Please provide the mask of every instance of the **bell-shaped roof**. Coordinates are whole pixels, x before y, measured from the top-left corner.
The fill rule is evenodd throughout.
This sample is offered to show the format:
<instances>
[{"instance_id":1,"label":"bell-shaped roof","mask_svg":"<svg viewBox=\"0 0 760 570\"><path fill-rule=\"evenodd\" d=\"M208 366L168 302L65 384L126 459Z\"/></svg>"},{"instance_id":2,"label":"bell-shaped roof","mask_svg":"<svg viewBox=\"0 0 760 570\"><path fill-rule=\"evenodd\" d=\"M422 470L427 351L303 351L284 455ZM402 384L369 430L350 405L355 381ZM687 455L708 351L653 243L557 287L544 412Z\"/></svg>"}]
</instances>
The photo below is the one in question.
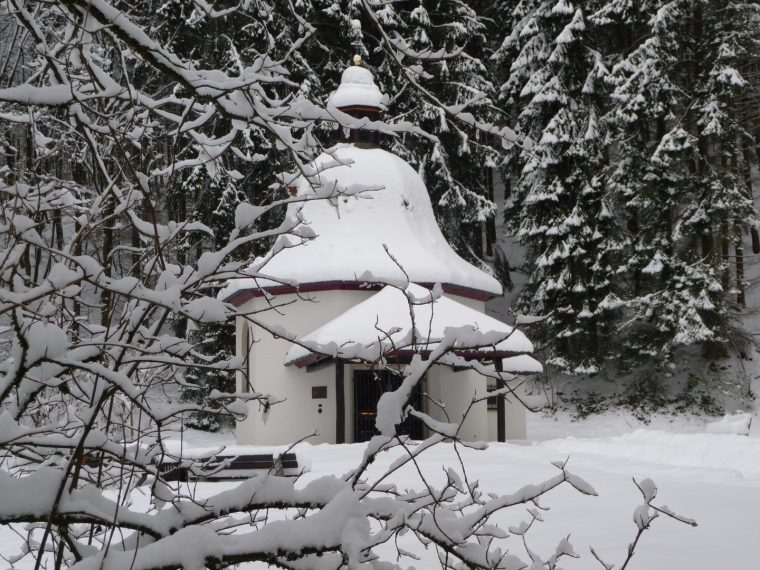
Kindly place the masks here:
<instances>
[{"instance_id":1,"label":"bell-shaped roof","mask_svg":"<svg viewBox=\"0 0 760 570\"><path fill-rule=\"evenodd\" d=\"M387 98L376 85L372 73L367 69L359 65L355 65L347 68L343 71L339 87L329 97L328 104L339 108L366 107L382 110L386 109Z\"/></svg>"},{"instance_id":2,"label":"bell-shaped roof","mask_svg":"<svg viewBox=\"0 0 760 570\"><path fill-rule=\"evenodd\" d=\"M342 144L319 157L312 165L319 172L314 185L302 177L297 184L297 196L305 201L290 203L287 215L294 219L298 216L313 237L299 237L289 234L279 236L272 250L263 258L258 258L249 269L261 277L233 281L222 295L229 300L241 289L271 288L287 282L300 285L324 284L326 289L331 284L397 283L404 281L429 285L440 283L446 291L485 299L501 294L503 288L494 277L461 258L446 241L437 223L426 187L418 173L400 157L381 149L356 147L350 144ZM349 189L347 193L334 193L337 188Z\"/></svg>"}]
</instances>

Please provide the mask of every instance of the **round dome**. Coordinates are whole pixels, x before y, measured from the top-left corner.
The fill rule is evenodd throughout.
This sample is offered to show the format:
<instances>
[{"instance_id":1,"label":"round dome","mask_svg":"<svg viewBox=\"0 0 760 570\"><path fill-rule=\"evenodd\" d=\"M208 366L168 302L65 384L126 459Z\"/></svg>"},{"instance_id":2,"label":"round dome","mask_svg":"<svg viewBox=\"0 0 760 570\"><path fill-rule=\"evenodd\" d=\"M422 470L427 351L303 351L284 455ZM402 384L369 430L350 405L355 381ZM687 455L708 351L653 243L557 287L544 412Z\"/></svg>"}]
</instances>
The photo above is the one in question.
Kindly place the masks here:
<instances>
[{"instance_id":1,"label":"round dome","mask_svg":"<svg viewBox=\"0 0 760 570\"><path fill-rule=\"evenodd\" d=\"M322 154L312 165L318 172L319 185L312 186L304 179L299 180L296 194L308 201L290 204L287 216L299 216L316 237L312 239L304 239L289 235L280 235L272 252L266 258L257 260L251 269L278 280L292 280L302 285L329 282L397 282L405 277L390 255L403 267L412 282L427 284L437 283L485 293L489 296L502 294L502 287L495 278L472 265L457 255L443 236L437 224L426 187L417 172L401 158L384 150L359 148L352 145L340 145L330 154ZM341 188L350 190L348 194L335 195ZM259 286L266 286L260 279Z\"/></svg>"},{"instance_id":2,"label":"round dome","mask_svg":"<svg viewBox=\"0 0 760 570\"><path fill-rule=\"evenodd\" d=\"M341 82L337 90L332 93L328 100L328 104L339 108L352 107L370 107L385 110L387 98L376 85L372 73L367 69L357 65L346 68L343 72Z\"/></svg>"}]
</instances>

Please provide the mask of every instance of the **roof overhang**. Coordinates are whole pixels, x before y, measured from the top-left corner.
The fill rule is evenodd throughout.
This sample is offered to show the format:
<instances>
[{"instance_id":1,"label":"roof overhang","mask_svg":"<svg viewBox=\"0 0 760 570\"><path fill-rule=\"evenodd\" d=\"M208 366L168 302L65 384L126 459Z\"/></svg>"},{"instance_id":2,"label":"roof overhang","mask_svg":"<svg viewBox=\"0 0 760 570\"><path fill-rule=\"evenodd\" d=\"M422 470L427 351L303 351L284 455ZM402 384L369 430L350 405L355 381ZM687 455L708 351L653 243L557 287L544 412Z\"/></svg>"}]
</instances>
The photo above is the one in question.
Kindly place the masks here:
<instances>
[{"instance_id":1,"label":"roof overhang","mask_svg":"<svg viewBox=\"0 0 760 570\"><path fill-rule=\"evenodd\" d=\"M238 307L253 299L258 297L340 290L357 290L378 291L385 287L386 283L379 283L355 281L325 281L312 283L302 283L297 286L281 284L240 289L222 300ZM442 284L443 293L484 302L499 296L495 293L453 284ZM436 283L424 283L418 284L432 290Z\"/></svg>"},{"instance_id":2,"label":"roof overhang","mask_svg":"<svg viewBox=\"0 0 760 570\"><path fill-rule=\"evenodd\" d=\"M478 310L435 291L431 291L417 284L408 284L405 290L387 285L377 292L298 339L287 353L284 364L299 367L313 367L322 361L330 358L347 362L373 362L380 359L409 360L416 354L426 358L445 343L446 351L469 360L488 361L508 359L512 366L505 370L518 373L533 373L542 371L541 364L527 354L533 353L533 345L521 331Z\"/></svg>"},{"instance_id":3,"label":"roof overhang","mask_svg":"<svg viewBox=\"0 0 760 570\"><path fill-rule=\"evenodd\" d=\"M503 371L513 374L524 375L541 373L543 369L541 364L529 355L495 350L462 350L453 353L469 361L487 362L501 360ZM321 369L330 362L335 361L349 363L366 364L366 362L356 359L342 359L319 353L310 353L299 358L286 362L286 366L294 366L300 369L305 368L307 372ZM397 350L384 355L385 360L392 363L405 364L410 363L414 355L419 354L425 361L429 358L431 351L427 350L418 351L408 350Z\"/></svg>"}]
</instances>

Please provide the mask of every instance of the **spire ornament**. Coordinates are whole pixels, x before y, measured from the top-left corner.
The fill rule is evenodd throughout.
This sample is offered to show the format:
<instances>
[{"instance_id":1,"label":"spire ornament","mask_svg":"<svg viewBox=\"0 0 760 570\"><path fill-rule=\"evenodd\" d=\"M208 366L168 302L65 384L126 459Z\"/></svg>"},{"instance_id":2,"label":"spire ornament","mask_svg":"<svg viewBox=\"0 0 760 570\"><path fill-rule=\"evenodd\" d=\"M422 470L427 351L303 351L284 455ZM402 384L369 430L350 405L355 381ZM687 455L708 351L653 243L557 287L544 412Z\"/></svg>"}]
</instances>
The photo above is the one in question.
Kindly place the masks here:
<instances>
[{"instance_id":1,"label":"spire ornament","mask_svg":"<svg viewBox=\"0 0 760 570\"><path fill-rule=\"evenodd\" d=\"M352 45L355 49L355 55L353 57L353 64L356 66L362 66L362 58L360 54L364 51L366 54L366 49L364 48L363 39L362 26L360 20L356 19L351 19L351 25L353 38Z\"/></svg>"}]
</instances>

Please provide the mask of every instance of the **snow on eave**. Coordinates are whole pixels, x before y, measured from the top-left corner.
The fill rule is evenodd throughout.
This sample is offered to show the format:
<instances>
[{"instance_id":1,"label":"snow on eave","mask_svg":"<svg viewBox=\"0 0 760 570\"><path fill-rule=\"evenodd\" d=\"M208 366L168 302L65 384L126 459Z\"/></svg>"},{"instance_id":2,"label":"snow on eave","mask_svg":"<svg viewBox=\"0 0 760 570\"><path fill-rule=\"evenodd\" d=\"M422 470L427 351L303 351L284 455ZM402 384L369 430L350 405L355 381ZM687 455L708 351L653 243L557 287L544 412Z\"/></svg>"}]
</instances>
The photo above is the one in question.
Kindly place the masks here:
<instances>
[{"instance_id":1,"label":"snow on eave","mask_svg":"<svg viewBox=\"0 0 760 570\"><path fill-rule=\"evenodd\" d=\"M341 81L338 87L328 98L328 105L340 108L360 106L381 110L386 110L388 98L383 94L375 83L372 73L366 68L359 66L350 66L343 71Z\"/></svg>"},{"instance_id":2,"label":"snow on eave","mask_svg":"<svg viewBox=\"0 0 760 570\"><path fill-rule=\"evenodd\" d=\"M410 284L405 291L388 285L368 299L354 306L332 320L299 339L299 344L292 347L286 355L285 365L305 366L326 357L353 360L373 361L391 355L400 356L413 353L429 353L450 333L454 332L461 343L452 350L468 358L487 359L510 357L531 353L534 347L522 332L487 315L445 296L440 296L432 302L419 302L419 299L431 298L434 294L417 284ZM532 372L541 368L539 364L531 359L515 361L513 368L521 366ZM410 312L414 315L414 328ZM410 298L413 302L410 310Z\"/></svg>"},{"instance_id":3,"label":"snow on eave","mask_svg":"<svg viewBox=\"0 0 760 570\"><path fill-rule=\"evenodd\" d=\"M502 371L507 373L518 374L538 374L543 372L543 365L533 357L526 354L508 356L502 360Z\"/></svg>"}]
</instances>

